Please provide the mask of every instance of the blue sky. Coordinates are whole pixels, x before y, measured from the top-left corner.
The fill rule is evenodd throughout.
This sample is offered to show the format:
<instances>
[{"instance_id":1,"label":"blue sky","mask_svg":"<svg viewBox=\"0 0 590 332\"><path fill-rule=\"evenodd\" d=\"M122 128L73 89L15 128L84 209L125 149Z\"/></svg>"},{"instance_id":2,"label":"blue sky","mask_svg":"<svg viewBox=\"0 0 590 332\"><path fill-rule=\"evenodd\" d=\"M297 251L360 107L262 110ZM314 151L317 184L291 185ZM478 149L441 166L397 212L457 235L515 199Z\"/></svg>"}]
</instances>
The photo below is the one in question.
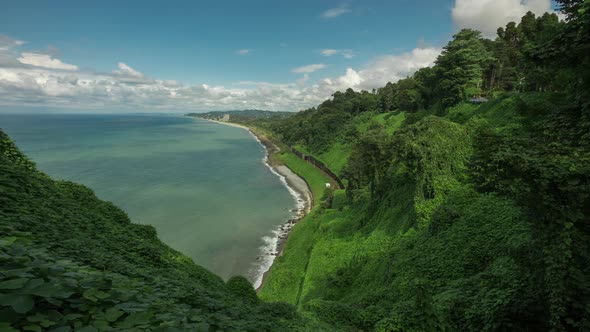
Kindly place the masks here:
<instances>
[{"instance_id":1,"label":"blue sky","mask_svg":"<svg viewBox=\"0 0 590 332\"><path fill-rule=\"evenodd\" d=\"M460 27L478 28L490 37L496 28L530 9L539 14L550 8L550 0L530 0L524 4L517 0L463 0L251 1L58 1L4 0L0 13L0 84L0 95L13 93L3 104L70 106L94 108L101 106L142 108L221 109L252 107L282 110L295 110L314 105L340 88L369 89L405 77L420 67L431 65L442 47ZM22 93L21 99L14 96L15 89Z\"/></svg>"},{"instance_id":2,"label":"blue sky","mask_svg":"<svg viewBox=\"0 0 590 332\"><path fill-rule=\"evenodd\" d=\"M86 1L45 1L19 1L5 2L0 17L4 34L27 41L29 47L42 50L48 46L54 46L62 52L61 60L81 66L109 72L119 61L131 64L136 69L148 75L193 84L205 81L216 84L245 80L254 81L283 82L292 78L291 69L312 63L327 63L326 74L335 73L347 66L357 66L377 55L413 49L420 39L439 46L452 35L452 20L450 14L453 2L444 0L398 1L361 1L345 3L337 1L170 1L157 3L148 1L103 1L91 3ZM352 49L356 55L351 59L336 57L326 59L320 55L320 49ZM338 17L330 18L321 17L325 11L339 6L351 11ZM236 52L243 49L252 51L246 56L239 56Z\"/></svg>"}]
</instances>

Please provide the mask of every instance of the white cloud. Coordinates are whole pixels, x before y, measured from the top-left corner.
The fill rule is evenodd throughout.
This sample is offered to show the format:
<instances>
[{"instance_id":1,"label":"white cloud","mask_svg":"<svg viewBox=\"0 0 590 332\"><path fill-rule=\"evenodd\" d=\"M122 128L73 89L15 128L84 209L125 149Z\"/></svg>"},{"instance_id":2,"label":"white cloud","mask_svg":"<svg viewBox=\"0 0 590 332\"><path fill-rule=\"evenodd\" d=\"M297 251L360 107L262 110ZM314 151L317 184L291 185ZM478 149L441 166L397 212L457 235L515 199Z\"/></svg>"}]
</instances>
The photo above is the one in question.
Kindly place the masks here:
<instances>
[{"instance_id":1,"label":"white cloud","mask_svg":"<svg viewBox=\"0 0 590 332\"><path fill-rule=\"evenodd\" d=\"M387 55L378 57L371 62L367 67L358 72L362 80L362 84L358 84L357 88L367 89L368 90L383 86L389 81L394 82L411 75L421 68L432 66L434 62L442 50L439 48L428 47L430 48L418 48L406 53L395 55Z\"/></svg>"},{"instance_id":2,"label":"white cloud","mask_svg":"<svg viewBox=\"0 0 590 332\"><path fill-rule=\"evenodd\" d=\"M343 50L341 53L344 58L349 59L353 58L355 53L350 50Z\"/></svg>"},{"instance_id":3,"label":"white cloud","mask_svg":"<svg viewBox=\"0 0 590 332\"><path fill-rule=\"evenodd\" d=\"M295 73L312 73L318 70L325 68L327 66L324 64L310 64L312 65L308 65L292 69L292 72Z\"/></svg>"},{"instance_id":4,"label":"white cloud","mask_svg":"<svg viewBox=\"0 0 590 332\"><path fill-rule=\"evenodd\" d=\"M511 21L519 22L521 18L526 12L530 11L537 15L541 15L546 12L553 12L551 5L551 0L456 0L452 13L453 21L458 28L472 28L481 31L484 36L491 38L495 37L497 29Z\"/></svg>"},{"instance_id":5,"label":"white cloud","mask_svg":"<svg viewBox=\"0 0 590 332\"><path fill-rule=\"evenodd\" d=\"M250 54L253 51L249 49L241 49L235 52L239 55L243 55L242 56Z\"/></svg>"},{"instance_id":6,"label":"white cloud","mask_svg":"<svg viewBox=\"0 0 590 332\"><path fill-rule=\"evenodd\" d=\"M301 86L304 86L305 84L310 78L309 74L304 74L303 77L301 77L298 81L297 79L297 84Z\"/></svg>"},{"instance_id":7,"label":"white cloud","mask_svg":"<svg viewBox=\"0 0 590 332\"><path fill-rule=\"evenodd\" d=\"M347 68L346 73L346 74L338 78L338 81L342 87L358 87L364 80L359 74L358 72L351 68Z\"/></svg>"},{"instance_id":8,"label":"white cloud","mask_svg":"<svg viewBox=\"0 0 590 332\"><path fill-rule=\"evenodd\" d=\"M351 10L346 3L339 6L334 8L332 8L327 10L322 13L321 17L326 18L334 18L351 12Z\"/></svg>"},{"instance_id":9,"label":"white cloud","mask_svg":"<svg viewBox=\"0 0 590 332\"><path fill-rule=\"evenodd\" d=\"M320 54L324 56L331 56L339 53L339 51L335 49L324 49L320 51Z\"/></svg>"},{"instance_id":10,"label":"white cloud","mask_svg":"<svg viewBox=\"0 0 590 332\"><path fill-rule=\"evenodd\" d=\"M53 58L47 54L41 54L25 52L21 54L21 57L17 59L21 63L30 65L38 67L42 67L46 68L66 70L77 70L78 68L77 66L65 63L64 63L58 59Z\"/></svg>"},{"instance_id":11,"label":"white cloud","mask_svg":"<svg viewBox=\"0 0 590 332\"><path fill-rule=\"evenodd\" d=\"M119 62L118 65L119 70L115 70L114 73L117 74L125 76L139 77L143 77L145 76L141 73L132 68L126 64L122 62Z\"/></svg>"},{"instance_id":12,"label":"white cloud","mask_svg":"<svg viewBox=\"0 0 590 332\"><path fill-rule=\"evenodd\" d=\"M343 56L344 58L349 59L353 58L355 53L351 50L345 49L346 50L328 49L324 49L320 51L320 55L328 57L339 54Z\"/></svg>"},{"instance_id":13,"label":"white cloud","mask_svg":"<svg viewBox=\"0 0 590 332\"><path fill-rule=\"evenodd\" d=\"M10 47L0 51L0 105L19 105L23 106L40 105L60 108L129 110L142 111L175 111L222 110L252 108L293 111L316 106L337 91L342 91L350 87L356 90L377 88L382 86L388 81L395 81L410 75L421 67L431 65L441 50L433 48L419 48L403 54L387 55L376 58L363 67L357 68L348 68L338 77L323 77L316 81L311 80L310 74L325 67L325 64L313 64L292 70L303 75L289 83L274 83L251 81L238 82L227 86L202 84L185 85L176 81L151 78L123 62L118 63L116 68L110 72L99 72L79 69L65 70L61 66L65 64L56 58L51 58L53 67L26 65L16 60L21 56L13 51L20 46L13 42Z\"/></svg>"}]
</instances>

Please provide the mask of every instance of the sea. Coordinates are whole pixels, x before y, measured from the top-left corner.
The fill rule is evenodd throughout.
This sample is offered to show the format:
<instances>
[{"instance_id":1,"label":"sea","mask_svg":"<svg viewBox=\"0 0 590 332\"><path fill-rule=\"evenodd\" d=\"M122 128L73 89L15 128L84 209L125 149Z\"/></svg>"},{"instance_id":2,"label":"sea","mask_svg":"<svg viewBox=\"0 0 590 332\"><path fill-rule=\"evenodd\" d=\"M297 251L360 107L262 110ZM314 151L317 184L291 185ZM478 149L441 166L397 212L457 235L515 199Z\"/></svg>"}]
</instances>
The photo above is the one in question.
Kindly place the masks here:
<instances>
[{"instance_id":1,"label":"sea","mask_svg":"<svg viewBox=\"0 0 590 332\"><path fill-rule=\"evenodd\" d=\"M127 212L133 223L153 225L164 243L192 258L194 262L227 279L235 275L245 276L256 285L260 284L262 274L270 265L276 250L278 228L294 216L297 208L296 194L286 186L285 181L265 165L265 149L247 130L178 115L96 114L0 114L0 128L10 136L19 148L35 162L40 170L55 178L81 183L91 188L99 198L112 202Z\"/></svg>"}]
</instances>

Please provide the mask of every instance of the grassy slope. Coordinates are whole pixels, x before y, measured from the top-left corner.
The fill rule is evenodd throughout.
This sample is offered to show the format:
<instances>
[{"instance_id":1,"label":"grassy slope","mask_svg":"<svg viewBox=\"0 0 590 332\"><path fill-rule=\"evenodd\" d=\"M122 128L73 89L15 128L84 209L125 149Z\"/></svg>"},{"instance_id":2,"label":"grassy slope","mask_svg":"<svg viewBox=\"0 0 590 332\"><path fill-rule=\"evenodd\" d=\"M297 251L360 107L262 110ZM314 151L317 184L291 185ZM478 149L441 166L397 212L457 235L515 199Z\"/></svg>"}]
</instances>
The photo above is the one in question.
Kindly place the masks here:
<instances>
[{"instance_id":1,"label":"grassy slope","mask_svg":"<svg viewBox=\"0 0 590 332\"><path fill-rule=\"evenodd\" d=\"M402 124L406 117L406 113L401 112L399 113L371 113L367 114L355 119L357 129L361 132L366 132L371 124L376 124L383 125L388 133L391 134L397 130Z\"/></svg>"},{"instance_id":2,"label":"grassy slope","mask_svg":"<svg viewBox=\"0 0 590 332\"><path fill-rule=\"evenodd\" d=\"M300 287L293 287L293 284L301 284L306 272L308 262L309 254L312 248L314 235L321 221L321 217L318 213L318 207L325 189L325 184L330 180L320 171L295 155L296 154L284 150L273 157L287 166L295 173L306 180L312 191L314 198L314 208L311 213L298 223L289 236L288 244L292 236L306 240L298 241L291 251L277 258L272 268L272 277L269 276L259 294L262 299L271 299L274 301L283 301L291 304L296 305L300 296Z\"/></svg>"},{"instance_id":3,"label":"grassy slope","mask_svg":"<svg viewBox=\"0 0 590 332\"><path fill-rule=\"evenodd\" d=\"M277 257L259 295L262 300L281 301L295 305L298 303L300 287L306 272L308 262L310 253L313 247L315 234L321 221L317 213L317 209L314 209L311 213L298 223L290 233L287 243L288 250L285 251L284 255Z\"/></svg>"},{"instance_id":4,"label":"grassy slope","mask_svg":"<svg viewBox=\"0 0 590 332\"><path fill-rule=\"evenodd\" d=\"M310 287L313 283L314 278L333 272L336 268L341 267L355 255L355 239L327 241L321 239L332 239L330 231L345 222L350 211L336 211L345 205L345 190L335 192L334 209L320 213L316 210L295 227L289 237L286 248L285 254L276 260L266 282L259 295L264 299L283 301L294 305L303 304L300 300L309 297ZM312 188L317 203L317 197L316 192L323 192L324 186L315 169L302 161L290 152L279 154L278 159L284 162L298 174L306 179ZM351 145L338 142L331 146L328 150L316 157L338 173L345 164L351 149ZM401 124L405 116L404 112L394 116L386 114L370 114L364 121L357 124L359 131L365 131L370 123L375 122L386 126L388 132L393 133ZM378 237L370 237L370 242L375 241L370 247L377 248L381 245L383 240ZM311 154L304 146L296 146L298 150L306 154ZM338 260L340 264L333 264L332 260ZM322 234L316 237L318 228ZM312 258L312 252L317 254Z\"/></svg>"},{"instance_id":5,"label":"grassy slope","mask_svg":"<svg viewBox=\"0 0 590 332\"><path fill-rule=\"evenodd\" d=\"M325 188L325 184L330 182L329 178L316 168L295 155L291 152L287 151L282 151L275 157L291 169L296 174L305 179L308 184L309 185L314 197L314 205L317 206L320 202Z\"/></svg>"},{"instance_id":6,"label":"grassy slope","mask_svg":"<svg viewBox=\"0 0 590 332\"><path fill-rule=\"evenodd\" d=\"M335 142L325 151L319 154L311 153L304 145L297 145L295 148L305 154L312 155L324 163L336 174L340 174L347 161L348 157L352 150L352 142L342 141L340 140ZM400 127L406 116L405 112L396 114L390 113L366 113L353 120L353 124L360 133L366 132L371 124L379 124L385 126L387 132L391 134Z\"/></svg>"},{"instance_id":7,"label":"grassy slope","mask_svg":"<svg viewBox=\"0 0 590 332\"><path fill-rule=\"evenodd\" d=\"M510 201L491 195L479 195L462 183L465 179L463 164L469 155L468 120L475 116L488 122L499 131L518 125L514 97L505 97L479 107L467 104L463 104L451 109L446 119L422 118L407 134L414 154L428 156L420 161L425 174L422 179L408 181L403 172L393 176L393 183L388 194L371 213L363 213L363 206L345 208L340 211L330 210L312 217L313 223L296 226L287 244L284 258L279 260L269 275L275 285L280 285L284 292L301 293L294 303L294 295L287 300L297 305L300 310L313 312L324 320L339 325L343 328L375 328L375 322L384 323L392 310L412 306L416 295L423 287L420 280L425 279L436 296L434 303L443 307L457 301L489 309L490 315L495 314L503 301L513 300L510 286L501 284L502 277L517 273L511 253L521 250L528 245L529 233L521 211ZM404 114L396 115L378 114L366 118L356 125L362 131L367 129L371 122L382 123L392 133L399 129L405 118ZM446 286L448 292L460 291L462 285L477 282L487 285L496 283L497 293L461 295L443 292ZM415 181L428 181L437 193L433 199L426 197ZM303 256L308 260L306 273L302 275L300 271L302 263L297 266L297 278L292 278L292 256L300 262L307 260ZM264 299L273 300L279 293L277 289L270 288L264 292ZM441 205L452 210L452 215L433 214ZM419 324L407 320L404 326L420 329ZM300 277L304 278L302 284L295 281ZM415 120L425 116L417 114Z\"/></svg>"}]
</instances>

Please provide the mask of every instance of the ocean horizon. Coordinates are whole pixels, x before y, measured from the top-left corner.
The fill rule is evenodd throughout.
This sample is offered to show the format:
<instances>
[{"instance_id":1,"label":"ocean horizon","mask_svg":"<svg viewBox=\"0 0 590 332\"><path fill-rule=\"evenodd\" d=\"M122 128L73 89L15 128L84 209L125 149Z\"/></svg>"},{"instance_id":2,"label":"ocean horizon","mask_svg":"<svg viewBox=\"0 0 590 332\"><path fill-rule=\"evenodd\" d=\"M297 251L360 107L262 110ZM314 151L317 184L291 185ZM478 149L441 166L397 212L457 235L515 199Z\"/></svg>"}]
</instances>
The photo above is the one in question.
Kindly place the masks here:
<instances>
[{"instance_id":1,"label":"ocean horizon","mask_svg":"<svg viewBox=\"0 0 590 332\"><path fill-rule=\"evenodd\" d=\"M264 271L276 241L276 229L294 216L296 201L284 182L264 164L265 150L250 133L242 129L178 115L150 114L0 114L0 128L10 135L20 149L35 162L40 170L57 179L73 181L89 186L99 198L110 201L125 211L134 223L154 225L163 242L193 259L197 263L226 279L234 275L244 275L254 284Z\"/></svg>"}]
</instances>

